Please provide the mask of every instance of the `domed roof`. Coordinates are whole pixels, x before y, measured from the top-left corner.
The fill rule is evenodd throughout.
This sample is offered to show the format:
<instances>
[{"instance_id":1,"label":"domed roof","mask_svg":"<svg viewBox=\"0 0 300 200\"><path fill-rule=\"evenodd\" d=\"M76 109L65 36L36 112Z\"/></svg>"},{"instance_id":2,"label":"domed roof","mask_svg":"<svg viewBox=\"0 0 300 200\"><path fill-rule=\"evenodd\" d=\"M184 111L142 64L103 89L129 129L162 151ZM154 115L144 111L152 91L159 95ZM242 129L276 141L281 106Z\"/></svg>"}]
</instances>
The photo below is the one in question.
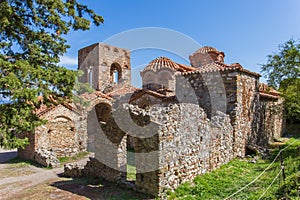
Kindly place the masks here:
<instances>
[{"instance_id":1,"label":"domed roof","mask_svg":"<svg viewBox=\"0 0 300 200\"><path fill-rule=\"evenodd\" d=\"M209 46L204 46L198 49L198 50L194 52L194 54L199 53L204 54L208 53L213 52L217 54L221 54L220 53L224 55L222 56L226 56L224 54L224 52L221 52L216 49L216 48Z\"/></svg>"},{"instance_id":2,"label":"domed roof","mask_svg":"<svg viewBox=\"0 0 300 200\"><path fill-rule=\"evenodd\" d=\"M209 46L203 46L203 47L199 49L194 53L200 53L204 54L210 52L219 52L216 48Z\"/></svg>"},{"instance_id":3,"label":"domed roof","mask_svg":"<svg viewBox=\"0 0 300 200\"><path fill-rule=\"evenodd\" d=\"M175 62L170 59L166 57L159 57L153 60L144 68L143 72L150 70L155 72L160 70L161 69L165 68L170 69L174 71L179 71L181 72L186 71L190 71L195 70L194 68L187 66L175 63Z\"/></svg>"},{"instance_id":4,"label":"domed roof","mask_svg":"<svg viewBox=\"0 0 300 200\"><path fill-rule=\"evenodd\" d=\"M225 55L224 52L218 51L216 48L208 46L203 46L203 47L199 49L189 56L190 62L192 66L197 68L202 67L213 62L217 61L223 63L224 63L224 59Z\"/></svg>"}]
</instances>

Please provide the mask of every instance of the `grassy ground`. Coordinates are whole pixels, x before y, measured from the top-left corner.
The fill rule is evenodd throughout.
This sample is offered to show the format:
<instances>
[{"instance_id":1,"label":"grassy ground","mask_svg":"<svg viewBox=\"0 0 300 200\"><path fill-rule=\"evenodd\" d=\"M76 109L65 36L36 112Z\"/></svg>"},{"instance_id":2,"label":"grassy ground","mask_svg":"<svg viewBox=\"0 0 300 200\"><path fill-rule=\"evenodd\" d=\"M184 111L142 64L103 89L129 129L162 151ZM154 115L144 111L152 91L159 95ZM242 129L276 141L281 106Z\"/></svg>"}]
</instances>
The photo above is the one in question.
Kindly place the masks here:
<instances>
[{"instance_id":1,"label":"grassy ground","mask_svg":"<svg viewBox=\"0 0 300 200\"><path fill-rule=\"evenodd\" d=\"M81 159L90 153L86 151L84 152L80 152L74 156L70 157L63 157L59 158L59 160L62 165L67 163L77 161Z\"/></svg>"},{"instance_id":2,"label":"grassy ground","mask_svg":"<svg viewBox=\"0 0 300 200\"><path fill-rule=\"evenodd\" d=\"M272 162L278 153L279 149L274 147L271 158L266 160L260 159L255 163L248 162L253 158L240 160L236 159L214 171L195 178L192 183L186 183L182 185L173 193L169 193L169 199L184 199L188 200L203 199L238 199L280 199L283 195L288 193L284 185L291 185L285 183L293 179L295 187L300 187L300 174L295 174L299 171L300 159L300 149L298 148L300 145L300 140L290 139L287 143L282 146L282 148L290 146L283 151L283 157L285 165L285 173L287 177L286 182L283 181L279 159L279 155L272 165ZM298 199L299 195L297 191L293 187L294 193L289 199ZM254 180L254 182L241 191L234 195L231 195L253 181Z\"/></svg>"},{"instance_id":3,"label":"grassy ground","mask_svg":"<svg viewBox=\"0 0 300 200\"><path fill-rule=\"evenodd\" d=\"M10 166L14 167L19 168L31 165L38 167L42 167L41 165L34 161L24 159L19 157L14 157L16 158L11 159L5 163L11 164Z\"/></svg>"},{"instance_id":4,"label":"grassy ground","mask_svg":"<svg viewBox=\"0 0 300 200\"><path fill-rule=\"evenodd\" d=\"M135 159L135 155L133 149L132 151L128 151L127 154L127 180L130 181L135 181L136 179L136 174Z\"/></svg>"}]
</instances>

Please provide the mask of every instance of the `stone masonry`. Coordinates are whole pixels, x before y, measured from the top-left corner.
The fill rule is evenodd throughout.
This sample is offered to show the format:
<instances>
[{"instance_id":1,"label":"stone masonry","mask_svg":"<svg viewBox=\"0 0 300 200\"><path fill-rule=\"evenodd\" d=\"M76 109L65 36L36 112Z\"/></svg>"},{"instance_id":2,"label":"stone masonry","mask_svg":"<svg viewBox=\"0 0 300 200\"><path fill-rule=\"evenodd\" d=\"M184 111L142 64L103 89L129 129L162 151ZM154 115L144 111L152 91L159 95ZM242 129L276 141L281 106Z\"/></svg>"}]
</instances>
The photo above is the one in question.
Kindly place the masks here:
<instances>
[{"instance_id":1,"label":"stone masonry","mask_svg":"<svg viewBox=\"0 0 300 200\"><path fill-rule=\"evenodd\" d=\"M73 156L80 152L87 150L87 128L85 115L84 115L78 110L70 105L66 104L64 105L62 104L57 106L53 106L49 108L45 106L41 107L42 108L37 111L37 115L41 118L48 121L45 125L40 126L36 128L34 133L27 133L22 137L26 136L29 138L30 144L23 149L22 148L18 149L18 156L27 159L34 160L44 165L43 157L47 160L48 158L53 157L54 164L57 162L54 157L67 157ZM41 152L49 152L47 153L43 153L43 155L49 155L49 157L42 156Z\"/></svg>"},{"instance_id":2,"label":"stone masonry","mask_svg":"<svg viewBox=\"0 0 300 200\"><path fill-rule=\"evenodd\" d=\"M281 135L283 130L282 101L278 92L268 86L259 83L259 74L246 70L238 63L224 64L225 53L219 51L212 47L202 47L190 56L191 66L185 66L163 57L158 58L149 63L141 73L143 80L143 89L132 87L130 81L130 51L103 44L95 44L79 50L79 68L85 72L80 81L89 83L97 90L95 98L90 99L90 107L86 110L88 135L92 135L95 157L90 160L87 165L81 168L75 167L76 174L103 177L108 180L126 183L126 171L127 155L134 154L136 171L135 188L139 191L155 196L161 196L167 190L173 190L180 184L191 180L197 176L215 169L235 158L245 156L246 145L255 145L266 146L268 142ZM70 165L67 169L67 175L73 174ZM128 152L128 142L135 152Z\"/></svg>"}]
</instances>

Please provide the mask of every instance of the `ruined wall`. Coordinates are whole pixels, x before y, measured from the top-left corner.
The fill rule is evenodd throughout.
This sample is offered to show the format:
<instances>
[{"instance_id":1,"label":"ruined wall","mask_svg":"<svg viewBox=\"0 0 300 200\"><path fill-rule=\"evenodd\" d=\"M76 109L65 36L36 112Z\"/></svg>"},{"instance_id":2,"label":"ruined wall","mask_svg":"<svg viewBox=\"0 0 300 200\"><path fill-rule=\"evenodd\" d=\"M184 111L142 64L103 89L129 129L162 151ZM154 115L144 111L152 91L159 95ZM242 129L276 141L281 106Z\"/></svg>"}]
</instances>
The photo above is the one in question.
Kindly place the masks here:
<instances>
[{"instance_id":1,"label":"ruined wall","mask_svg":"<svg viewBox=\"0 0 300 200\"><path fill-rule=\"evenodd\" d=\"M233 144L233 134L229 116L219 112L210 120L207 117L204 111L198 105L190 104L179 104L174 106L172 110L168 112L169 119L165 126L160 129L160 146L162 150L160 160L160 190L176 188L179 184L192 180L198 175L208 172L226 163L234 157L232 148ZM169 130L174 130L173 132Z\"/></svg>"},{"instance_id":2,"label":"ruined wall","mask_svg":"<svg viewBox=\"0 0 300 200\"><path fill-rule=\"evenodd\" d=\"M34 154L39 149L43 149L54 152L56 153L57 157L73 156L82 151L86 151L87 147L87 129L86 120L84 116L74 112L70 110L62 105L58 105L57 107L53 109L41 116L42 119L48 120L49 121L45 124L36 128L34 134L29 134L30 141L31 143L24 149L18 149L18 155L24 158L30 159L34 159Z\"/></svg>"},{"instance_id":3,"label":"ruined wall","mask_svg":"<svg viewBox=\"0 0 300 200\"><path fill-rule=\"evenodd\" d=\"M25 138L27 137L29 141L29 144L27 145L23 148L18 148L18 152L17 153L18 157L20 157L26 159L33 160L35 153L35 138L33 133L24 133L19 136L21 138Z\"/></svg>"},{"instance_id":4,"label":"ruined wall","mask_svg":"<svg viewBox=\"0 0 300 200\"><path fill-rule=\"evenodd\" d=\"M248 137L248 141L252 141L255 145L256 144L263 146L267 145L269 142L273 141L274 138L278 138L282 136L284 130L283 103L283 99L279 97L275 99L262 96L260 96L259 101L256 105L255 112L255 117L252 123L252 134Z\"/></svg>"},{"instance_id":5,"label":"ruined wall","mask_svg":"<svg viewBox=\"0 0 300 200\"><path fill-rule=\"evenodd\" d=\"M157 106L150 107L147 111L131 105L130 110L138 115L143 112L145 116L149 115L151 124L142 126L143 134L148 133L150 137L135 137L136 166L137 170L136 185L138 190L147 193L154 195L160 194L167 189L174 189L180 184L191 180L198 175L212 170L226 163L234 157L232 146L233 146L233 130L231 125L229 116L219 112L210 121L207 117L203 109L194 104L180 103L182 104L171 104L167 107ZM140 116L135 119L140 125L146 118Z\"/></svg>"},{"instance_id":6,"label":"ruined wall","mask_svg":"<svg viewBox=\"0 0 300 200\"><path fill-rule=\"evenodd\" d=\"M126 180L126 159L127 153L126 148L127 136L125 132L121 129L119 127L115 120L114 116L112 116L112 105L104 103L101 103L96 105L94 109L89 113L88 122L88 131L93 133L88 135L93 135L93 150L95 153L95 159L92 160L87 164L85 173L89 175L98 177L102 177L109 181Z\"/></svg>"},{"instance_id":7,"label":"ruined wall","mask_svg":"<svg viewBox=\"0 0 300 200\"><path fill-rule=\"evenodd\" d=\"M199 106L203 108L209 117L212 117L218 111L220 111L229 114L232 120L235 113L235 109L237 101L237 72L227 71L223 72L219 72L199 73L189 74L182 76L177 76L176 85L176 95L179 102L186 102L193 103L198 102Z\"/></svg>"},{"instance_id":8,"label":"ruined wall","mask_svg":"<svg viewBox=\"0 0 300 200\"><path fill-rule=\"evenodd\" d=\"M255 74L242 71L222 71L222 72L198 73L184 75L184 80L180 75L178 78L176 94L179 98L178 102L191 102L196 97L199 106L203 108L208 115L209 119L213 117L217 111L225 112L230 116L231 124L234 130L234 136L233 151L235 156L243 157L245 154L245 146L248 144L253 144L266 145L274 137L269 133L273 131L275 135L280 135L278 130L275 131L274 126L280 129L281 123L279 122L282 118L282 114L273 117L274 113L264 114L261 113L264 108L272 105L278 109L278 106L275 106L270 99L259 99L258 85L259 83L259 77ZM273 121L269 120L272 118ZM180 97L185 97L181 99Z\"/></svg>"},{"instance_id":9,"label":"ruined wall","mask_svg":"<svg viewBox=\"0 0 300 200\"><path fill-rule=\"evenodd\" d=\"M78 55L78 63L79 69L83 71L84 75L80 77L80 81L86 83L90 83L90 70L92 70L92 84L94 89L106 92L118 87L129 86L131 85L130 55L130 51L128 50L99 43L84 48L79 50ZM112 83L112 78L113 80L111 68L114 66L120 70L118 70L120 77L118 85Z\"/></svg>"},{"instance_id":10,"label":"ruined wall","mask_svg":"<svg viewBox=\"0 0 300 200\"><path fill-rule=\"evenodd\" d=\"M235 137L237 139L236 144L234 148L237 153L236 155L241 157L245 156L245 146L250 143L250 144L254 144L254 141L250 141L252 132L253 132L252 127L253 120L255 120L256 111L255 108L258 101L258 84L259 84L257 76L254 76L241 72L237 76L237 100L234 125L233 125Z\"/></svg>"}]
</instances>

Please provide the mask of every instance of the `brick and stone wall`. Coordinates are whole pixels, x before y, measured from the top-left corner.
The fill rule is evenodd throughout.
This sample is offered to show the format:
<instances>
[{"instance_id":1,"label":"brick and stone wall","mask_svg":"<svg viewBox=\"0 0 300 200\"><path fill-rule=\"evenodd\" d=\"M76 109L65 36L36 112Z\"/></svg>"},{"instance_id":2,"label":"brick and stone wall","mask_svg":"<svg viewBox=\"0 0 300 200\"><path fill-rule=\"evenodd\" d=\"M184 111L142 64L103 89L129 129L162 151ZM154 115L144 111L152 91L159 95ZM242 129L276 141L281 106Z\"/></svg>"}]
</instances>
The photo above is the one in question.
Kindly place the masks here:
<instances>
[{"instance_id":1,"label":"brick and stone wall","mask_svg":"<svg viewBox=\"0 0 300 200\"><path fill-rule=\"evenodd\" d=\"M266 145L275 137L279 137L282 135L283 117L282 99L272 99L264 97L265 96L260 97L258 89L259 81L259 76L254 73L250 73L238 70L234 70L230 71L197 73L188 73L184 75L177 75L176 95L178 102L186 102L193 103L197 102L200 107L202 107L210 120L218 110L229 115L231 124L233 128L234 140L233 148L235 156L243 157L245 154L245 146L249 144ZM277 113L274 112L276 109Z\"/></svg>"},{"instance_id":2,"label":"brick and stone wall","mask_svg":"<svg viewBox=\"0 0 300 200\"><path fill-rule=\"evenodd\" d=\"M85 116L71 110L62 105L59 105L54 108L40 117L43 119L47 120L47 123L43 125L36 128L34 133L28 133L26 136L30 139L30 144L23 149L18 149L18 155L21 157L34 160L34 156L36 152L40 149L44 149L48 151L54 152L58 157L73 156L82 151L86 151L87 147L87 131L86 118Z\"/></svg>"},{"instance_id":3,"label":"brick and stone wall","mask_svg":"<svg viewBox=\"0 0 300 200\"><path fill-rule=\"evenodd\" d=\"M252 125L252 132L248 137L248 141L254 141L252 142L261 146L265 146L274 139L282 136L284 129L283 104L283 99L279 97L275 99L273 98L268 98L260 95L259 100L256 104L255 114L254 119Z\"/></svg>"},{"instance_id":4,"label":"brick and stone wall","mask_svg":"<svg viewBox=\"0 0 300 200\"><path fill-rule=\"evenodd\" d=\"M235 145L235 151L237 156L241 157L245 156L245 146L250 143L251 144L255 144L255 141L250 141L249 135L251 135L252 131L252 125L255 118L256 111L255 109L255 105L258 101L258 77L241 72L237 74L237 101L234 116L233 124L234 132L236 140Z\"/></svg>"},{"instance_id":5,"label":"brick and stone wall","mask_svg":"<svg viewBox=\"0 0 300 200\"><path fill-rule=\"evenodd\" d=\"M103 177L108 180L117 181L126 181L127 147L133 147L137 171L135 185L137 190L156 196L160 195L167 189L175 189L179 184L192 180L196 176L210 171L228 162L233 158L245 156L246 146L250 144L259 145L267 145L270 140L281 135L282 131L282 98L260 94L259 83L260 75L246 70L238 63L230 65L224 64L224 54L211 47L203 47L190 56L191 63L195 70L191 69L173 74L170 82L164 84L172 90L164 93L149 83L160 79L159 74L152 73L158 66L154 65L147 76L143 76L144 90L136 91L134 95L128 92L112 95L112 102L92 104L91 109L93 114L88 114L88 131L90 136L91 146L95 152L95 156L83 169L83 174ZM79 50L79 68L86 73L81 78L81 82L92 83L93 88L107 94L114 94L109 92L122 87L130 86L130 52L127 50L99 43ZM118 84L114 83L116 70L118 75ZM169 77L164 74L163 79ZM68 123L71 127L73 123ZM66 135L69 131L67 127Z\"/></svg>"},{"instance_id":6,"label":"brick and stone wall","mask_svg":"<svg viewBox=\"0 0 300 200\"><path fill-rule=\"evenodd\" d=\"M92 87L97 90L105 92L110 92L113 88L117 88L131 85L131 80L130 57L130 51L128 50L104 44L98 43L84 48L79 50L78 55L78 69L83 71L84 75L80 77L80 81L86 83L92 82ZM114 70L118 71L118 84L113 83L113 72ZM92 75L89 74L92 73Z\"/></svg>"},{"instance_id":7,"label":"brick and stone wall","mask_svg":"<svg viewBox=\"0 0 300 200\"><path fill-rule=\"evenodd\" d=\"M95 158L90 161L85 168L86 172L85 173L92 176L102 177L109 181L126 180L126 166L127 162L126 158L127 154L126 147L127 141L127 137L126 133L117 125L115 120L112 114L112 105L103 102L96 105L88 114L88 128L89 136L94 138L91 142L93 142L92 146L95 153Z\"/></svg>"},{"instance_id":8,"label":"brick and stone wall","mask_svg":"<svg viewBox=\"0 0 300 200\"><path fill-rule=\"evenodd\" d=\"M147 111L131 105L129 109L139 117L133 118L138 124L142 124L147 118L137 115L142 112L144 116L150 116L150 121L153 125L146 125L142 126L143 134L149 134L149 137L135 137L134 147L136 155L135 157L136 161L137 175L135 184L138 190L147 193L154 195L160 194L167 189L174 189L180 184L191 180L198 175L212 170L229 161L234 157L233 150L233 129L230 123L230 119L228 115L218 112L210 121L202 108L194 104L183 103L179 104L171 104L167 107L157 106L150 107ZM128 134L134 135L139 133L133 133L137 130L131 129Z\"/></svg>"}]
</instances>

